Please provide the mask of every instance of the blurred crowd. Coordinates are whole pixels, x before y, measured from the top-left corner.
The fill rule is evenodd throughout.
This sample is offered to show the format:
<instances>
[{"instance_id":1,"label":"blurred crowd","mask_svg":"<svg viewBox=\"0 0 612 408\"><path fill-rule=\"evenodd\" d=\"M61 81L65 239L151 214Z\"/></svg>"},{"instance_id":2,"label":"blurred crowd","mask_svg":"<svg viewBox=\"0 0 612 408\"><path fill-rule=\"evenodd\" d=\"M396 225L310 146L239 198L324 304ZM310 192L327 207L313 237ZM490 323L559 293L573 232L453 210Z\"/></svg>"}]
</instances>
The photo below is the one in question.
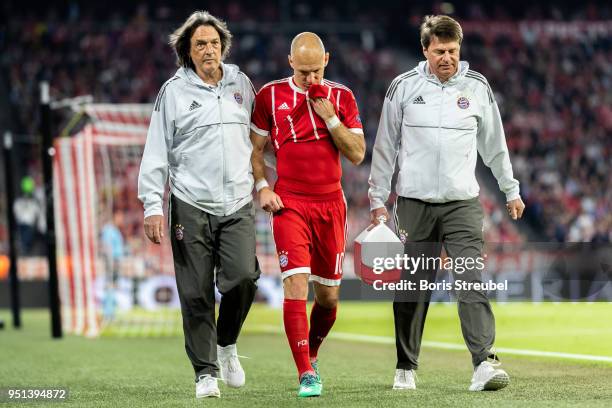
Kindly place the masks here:
<instances>
[{"instance_id":1,"label":"blurred crowd","mask_svg":"<svg viewBox=\"0 0 612 408\"><path fill-rule=\"evenodd\" d=\"M520 180L522 196L526 203L526 221L548 241L565 242L610 242L612 228L612 179L608 176L612 169L610 157L612 144L612 22L609 20L598 35L587 35L589 26L585 22L566 26L576 30L554 35L544 33L537 35L525 26L511 33L474 27L474 32L465 37L466 47L464 55L473 68L484 74L492 85L501 110L508 144L516 177Z\"/></svg>"},{"instance_id":2,"label":"blurred crowd","mask_svg":"<svg viewBox=\"0 0 612 408\"><path fill-rule=\"evenodd\" d=\"M314 1L212 2L206 3L207 10L227 20L236 38L228 62L237 63L258 88L270 80L291 75L286 59L291 38L296 32L308 29L319 33L332 57L325 76L351 87L358 101L368 146L366 162L359 167L345 166L343 183L349 206L349 241L369 223L367 191L368 164L385 91L393 78L422 59L418 39L418 27L423 16L430 13L454 13L464 25L465 35L462 58L489 79L502 113L513 164L527 208L524 223L510 223L487 169L481 173L481 200L486 211L486 238L491 242L558 241L610 241L612 233L612 183L609 178L612 123L612 63L610 7L591 4L550 6L529 2L521 15L512 8L480 2L435 3L409 7L400 2L391 2L387 8L361 1L340 6ZM174 54L168 45L168 35L192 10L193 4L171 6L134 4L112 7L71 2L43 11L22 11L15 3L8 2L1 7L4 23L0 29L0 73L7 83L13 130L20 134L37 134L38 121L38 80L49 79L53 99L89 94L99 103L152 103L161 85L176 70ZM135 164L128 181L121 182L121 196L114 200L116 211L124 212L122 233L140 238L140 203L136 200ZM595 20L606 23L598 35L563 35L526 29L524 23L544 20L564 24L573 32ZM0 240L4 241L6 231L3 215L0 219ZM262 241L272 244L267 232L261 227ZM267 225L264 214L259 214L259 225Z\"/></svg>"}]
</instances>

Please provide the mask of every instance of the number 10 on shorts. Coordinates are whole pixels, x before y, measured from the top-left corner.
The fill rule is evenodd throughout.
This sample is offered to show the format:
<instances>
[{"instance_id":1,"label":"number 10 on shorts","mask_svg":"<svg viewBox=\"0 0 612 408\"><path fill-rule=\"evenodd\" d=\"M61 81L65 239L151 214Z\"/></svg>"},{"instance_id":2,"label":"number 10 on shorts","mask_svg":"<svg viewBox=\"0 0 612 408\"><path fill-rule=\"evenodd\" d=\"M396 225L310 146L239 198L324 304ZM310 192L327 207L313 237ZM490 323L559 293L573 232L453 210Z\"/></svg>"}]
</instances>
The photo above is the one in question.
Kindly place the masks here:
<instances>
[{"instance_id":1,"label":"number 10 on shorts","mask_svg":"<svg viewBox=\"0 0 612 408\"><path fill-rule=\"evenodd\" d=\"M342 275L342 267L345 253L343 252L341 252L336 254L336 260L334 274L337 275Z\"/></svg>"}]
</instances>

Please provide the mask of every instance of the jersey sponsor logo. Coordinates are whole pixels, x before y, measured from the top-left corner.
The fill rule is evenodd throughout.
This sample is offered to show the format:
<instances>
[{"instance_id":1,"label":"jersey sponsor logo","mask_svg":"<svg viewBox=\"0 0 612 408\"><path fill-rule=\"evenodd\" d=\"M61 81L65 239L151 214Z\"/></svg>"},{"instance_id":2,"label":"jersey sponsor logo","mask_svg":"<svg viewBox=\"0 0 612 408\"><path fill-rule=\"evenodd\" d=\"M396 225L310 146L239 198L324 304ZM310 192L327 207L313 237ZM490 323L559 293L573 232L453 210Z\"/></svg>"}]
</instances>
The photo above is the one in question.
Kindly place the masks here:
<instances>
[{"instance_id":1,"label":"jersey sponsor logo","mask_svg":"<svg viewBox=\"0 0 612 408\"><path fill-rule=\"evenodd\" d=\"M284 103L280 105L277 109L280 110L290 110L290 108L286 102L284 102Z\"/></svg>"},{"instance_id":2,"label":"jersey sponsor logo","mask_svg":"<svg viewBox=\"0 0 612 408\"><path fill-rule=\"evenodd\" d=\"M243 101L243 98L240 92L235 92L234 94L234 98L238 104L242 105Z\"/></svg>"},{"instance_id":3,"label":"jersey sponsor logo","mask_svg":"<svg viewBox=\"0 0 612 408\"><path fill-rule=\"evenodd\" d=\"M288 256L288 252L286 251L281 251L279 254L279 263L282 268L286 267L287 266L289 261Z\"/></svg>"},{"instance_id":4,"label":"jersey sponsor logo","mask_svg":"<svg viewBox=\"0 0 612 408\"><path fill-rule=\"evenodd\" d=\"M419 95L419 96L413 99L412 103L415 104L424 104L426 103L423 98L423 97Z\"/></svg>"},{"instance_id":5,"label":"jersey sponsor logo","mask_svg":"<svg viewBox=\"0 0 612 408\"><path fill-rule=\"evenodd\" d=\"M175 238L179 241L183 240L184 236L184 227L180 224L176 224L175 227Z\"/></svg>"},{"instance_id":6,"label":"jersey sponsor logo","mask_svg":"<svg viewBox=\"0 0 612 408\"><path fill-rule=\"evenodd\" d=\"M201 107L201 103L200 105L198 102L194 100L189 107L189 111L191 111L193 110Z\"/></svg>"},{"instance_id":7,"label":"jersey sponsor logo","mask_svg":"<svg viewBox=\"0 0 612 408\"><path fill-rule=\"evenodd\" d=\"M468 98L461 96L463 97L459 97L457 101L457 106L462 109L466 109L469 108L470 104Z\"/></svg>"}]
</instances>

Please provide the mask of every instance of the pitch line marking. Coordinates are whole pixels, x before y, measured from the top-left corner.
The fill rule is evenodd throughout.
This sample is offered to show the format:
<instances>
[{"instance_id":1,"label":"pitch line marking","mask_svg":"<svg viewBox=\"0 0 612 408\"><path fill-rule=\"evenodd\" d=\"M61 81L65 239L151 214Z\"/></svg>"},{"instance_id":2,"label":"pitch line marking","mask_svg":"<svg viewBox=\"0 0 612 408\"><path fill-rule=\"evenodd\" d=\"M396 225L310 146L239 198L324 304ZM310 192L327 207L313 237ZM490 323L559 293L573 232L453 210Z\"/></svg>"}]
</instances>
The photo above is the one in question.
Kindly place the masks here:
<instances>
[{"instance_id":1,"label":"pitch line marking","mask_svg":"<svg viewBox=\"0 0 612 408\"><path fill-rule=\"evenodd\" d=\"M513 355L542 357L553 358L558 358L576 360L605 362L612 363L612 356L604 356L558 352L523 349L496 347L496 352ZM367 343L382 344L395 344L394 337L369 335L340 332L335 332L327 336L333 339ZM467 351L465 344L430 341L422 341L422 347L451 350ZM273 325L258 325L253 327L254 331L270 333L283 333L282 327Z\"/></svg>"}]
</instances>

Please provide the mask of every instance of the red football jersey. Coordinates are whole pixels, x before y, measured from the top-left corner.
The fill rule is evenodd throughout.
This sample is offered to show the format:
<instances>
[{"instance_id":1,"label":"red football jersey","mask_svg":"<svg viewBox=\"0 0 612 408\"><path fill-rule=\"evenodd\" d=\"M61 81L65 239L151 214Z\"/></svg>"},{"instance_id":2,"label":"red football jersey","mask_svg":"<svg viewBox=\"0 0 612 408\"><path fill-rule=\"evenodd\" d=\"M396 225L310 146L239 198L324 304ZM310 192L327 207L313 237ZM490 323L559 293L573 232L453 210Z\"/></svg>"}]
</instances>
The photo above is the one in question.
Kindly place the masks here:
<instances>
[{"instance_id":1,"label":"red football jersey","mask_svg":"<svg viewBox=\"0 0 612 408\"><path fill-rule=\"evenodd\" d=\"M265 84L256 96L255 107L252 116L251 130L262 136L270 136L276 153L278 178L275 190L281 190L302 195L316 195L332 193L341 190L340 180L342 175L339 152L335 145L323 119L318 116L308 101L307 97L324 97L330 100L335 108L339 120L351 131L358 134L364 134L356 102L352 92L346 86L324 79L319 86L312 85L308 92L301 90L290 77Z\"/></svg>"}]
</instances>

